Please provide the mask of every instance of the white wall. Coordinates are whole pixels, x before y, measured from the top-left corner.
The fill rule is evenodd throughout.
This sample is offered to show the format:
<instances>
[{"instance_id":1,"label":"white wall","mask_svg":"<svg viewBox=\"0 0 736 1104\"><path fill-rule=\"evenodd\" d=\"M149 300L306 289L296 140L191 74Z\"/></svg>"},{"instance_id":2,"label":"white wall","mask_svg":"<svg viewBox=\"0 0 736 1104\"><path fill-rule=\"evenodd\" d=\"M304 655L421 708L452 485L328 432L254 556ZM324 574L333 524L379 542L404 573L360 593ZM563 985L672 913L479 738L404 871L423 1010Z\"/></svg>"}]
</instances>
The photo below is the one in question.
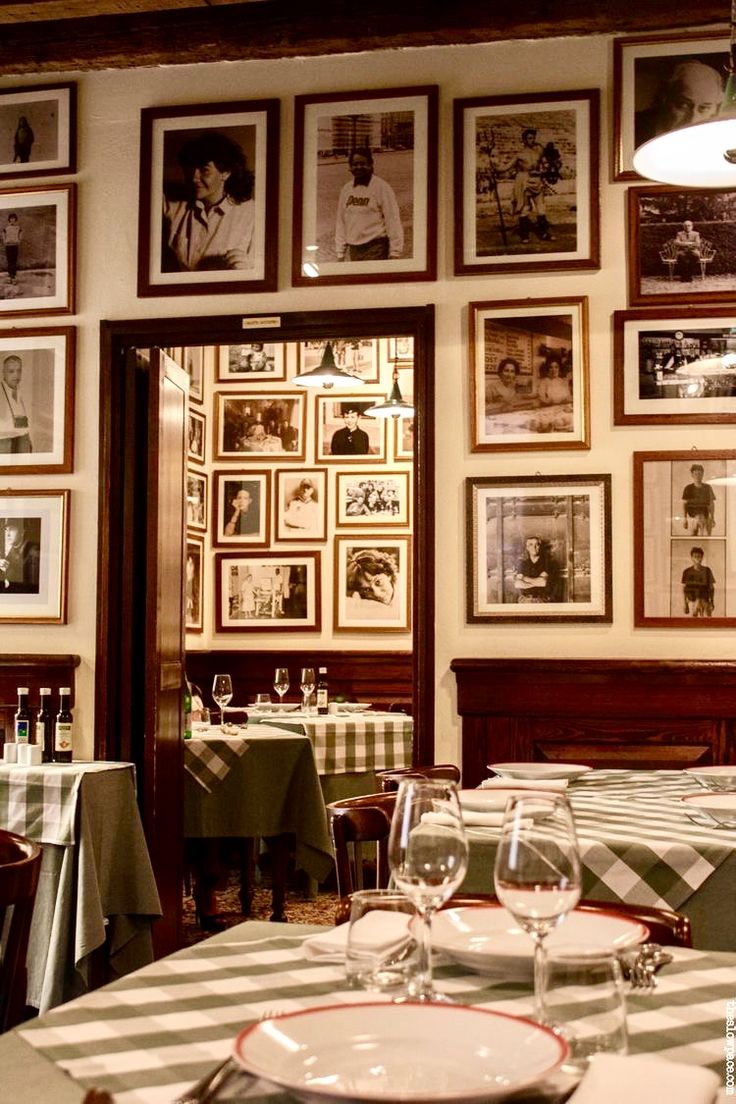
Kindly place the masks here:
<instances>
[{"instance_id":1,"label":"white wall","mask_svg":"<svg viewBox=\"0 0 736 1104\"><path fill-rule=\"evenodd\" d=\"M440 759L459 757L459 732L450 662L456 656L535 656L730 659L731 633L715 630L692 632L633 628L632 451L643 449L727 448L733 439L731 427L612 427L612 310L626 308L625 184L611 182L612 47L610 38L585 38L380 52L361 55L98 72L78 75L80 115L78 261L78 315L71 320L79 327L75 468L70 478L18 477L18 486L70 486L73 490L69 619L67 626L2 626L2 652L78 652L82 656L76 711L86 734L82 754L92 748L97 484L98 352L99 320L222 313L437 304L436 378L437 526L437 752ZM438 282L295 289L289 288L294 94L437 83L440 89L439 278ZM280 291L276 294L136 299L139 112L143 106L199 103L278 96L282 105L281 148ZM463 96L591 88L602 90L601 190L602 208L602 267L599 272L455 278L452 274L452 99ZM463 480L469 475L612 473L614 618L612 625L525 624L491 627L465 624ZM584 294L590 298L592 445L590 452L472 455L469 450L469 393L466 327L469 301ZM4 78L3 87L38 81Z\"/></svg>"}]
</instances>

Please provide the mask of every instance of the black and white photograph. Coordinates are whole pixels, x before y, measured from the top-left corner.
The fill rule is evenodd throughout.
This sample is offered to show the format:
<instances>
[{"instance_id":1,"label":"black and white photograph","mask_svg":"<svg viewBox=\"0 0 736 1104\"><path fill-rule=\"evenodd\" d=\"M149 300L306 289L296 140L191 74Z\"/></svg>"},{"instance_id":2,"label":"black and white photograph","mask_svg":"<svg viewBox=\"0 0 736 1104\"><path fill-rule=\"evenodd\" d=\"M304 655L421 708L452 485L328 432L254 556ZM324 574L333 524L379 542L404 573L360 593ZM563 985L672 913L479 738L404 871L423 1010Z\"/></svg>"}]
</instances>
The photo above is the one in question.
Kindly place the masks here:
<instances>
[{"instance_id":1,"label":"black and white photograph","mask_svg":"<svg viewBox=\"0 0 736 1104\"><path fill-rule=\"evenodd\" d=\"M472 452L589 448L588 306L586 297L496 301L470 304L471 444Z\"/></svg>"},{"instance_id":2,"label":"black and white photograph","mask_svg":"<svg viewBox=\"0 0 736 1104\"><path fill-rule=\"evenodd\" d=\"M250 454L262 457L268 455L283 460L305 459L305 436L306 394L295 392L251 393L215 392L215 409L216 459L241 458Z\"/></svg>"},{"instance_id":3,"label":"black and white photograph","mask_svg":"<svg viewBox=\"0 0 736 1104\"><path fill-rule=\"evenodd\" d=\"M381 461L385 460L385 439L386 433L385 420L373 418L365 411L378 400L363 397L356 399L343 394L338 400L318 395L316 420L318 461L339 461L344 463L365 462L366 457Z\"/></svg>"},{"instance_id":4,"label":"black and white photograph","mask_svg":"<svg viewBox=\"0 0 736 1104\"><path fill-rule=\"evenodd\" d=\"M411 537L376 537L374 541L361 536L335 537L334 557L335 575L334 631L408 632L411 628L411 580L410 576L411 554Z\"/></svg>"},{"instance_id":5,"label":"black and white photograph","mask_svg":"<svg viewBox=\"0 0 736 1104\"><path fill-rule=\"evenodd\" d=\"M292 284L299 285L434 279L436 271L436 199L437 87L427 87L298 96L295 101L296 123L294 175L294 232Z\"/></svg>"},{"instance_id":6,"label":"black and white photograph","mask_svg":"<svg viewBox=\"0 0 736 1104\"><path fill-rule=\"evenodd\" d=\"M216 631L266 631L281 632L285 629L292 631L318 631L321 627L320 582L320 552L279 552L248 555L237 553L216 553L215 558L216 590Z\"/></svg>"},{"instance_id":7,"label":"black and white photograph","mask_svg":"<svg viewBox=\"0 0 736 1104\"><path fill-rule=\"evenodd\" d=\"M386 338L382 343L385 349L385 361L391 366L396 365L413 366L414 360L414 339L410 336L399 336L401 337Z\"/></svg>"},{"instance_id":8,"label":"black and white photograph","mask_svg":"<svg viewBox=\"0 0 736 1104\"><path fill-rule=\"evenodd\" d=\"M208 500L208 477L206 473L195 472L190 470L187 474L187 495L186 508L187 528L205 532L207 528Z\"/></svg>"},{"instance_id":9,"label":"black and white photograph","mask_svg":"<svg viewBox=\"0 0 736 1104\"><path fill-rule=\"evenodd\" d=\"M327 537L327 470L300 468L296 470L275 470L276 484L275 497L276 509L276 540L281 541L325 541Z\"/></svg>"},{"instance_id":10,"label":"black and white photograph","mask_svg":"<svg viewBox=\"0 0 736 1104\"><path fill-rule=\"evenodd\" d=\"M632 160L635 149L647 141L683 126L705 122L718 114L722 103L729 60L729 41L721 32L691 36L651 36L614 38L614 180L639 179L633 167Z\"/></svg>"},{"instance_id":11,"label":"black and white photograph","mask_svg":"<svg viewBox=\"0 0 736 1104\"><path fill-rule=\"evenodd\" d=\"M362 528L373 527L381 529L396 526L409 526L411 518L411 474L409 470L396 470L367 469L359 471L336 472L336 525L343 528L347 527Z\"/></svg>"},{"instance_id":12,"label":"black and white photograph","mask_svg":"<svg viewBox=\"0 0 736 1104\"><path fill-rule=\"evenodd\" d=\"M68 314L74 311L74 248L75 184L37 186L0 191L0 314L9 317L32 313L38 315Z\"/></svg>"},{"instance_id":13,"label":"black and white photograph","mask_svg":"<svg viewBox=\"0 0 736 1104\"><path fill-rule=\"evenodd\" d=\"M65 623L67 602L67 559L70 491L30 490L5 490L0 495L0 623Z\"/></svg>"},{"instance_id":14,"label":"black and white photograph","mask_svg":"<svg viewBox=\"0 0 736 1104\"><path fill-rule=\"evenodd\" d=\"M484 97L454 100L455 195L455 273L599 268L598 157L599 93L595 90L578 92Z\"/></svg>"},{"instance_id":15,"label":"black and white photograph","mask_svg":"<svg viewBox=\"0 0 736 1104\"><path fill-rule=\"evenodd\" d=\"M182 347L181 354L181 363L189 377L189 400L198 403L202 403L204 398L204 380L212 355L212 347L194 346Z\"/></svg>"},{"instance_id":16,"label":"black and white photograph","mask_svg":"<svg viewBox=\"0 0 736 1104\"><path fill-rule=\"evenodd\" d=\"M198 463L204 463L206 454L206 417L197 410L189 409L188 414L188 461Z\"/></svg>"},{"instance_id":17,"label":"black and white photograph","mask_svg":"<svg viewBox=\"0 0 736 1104\"><path fill-rule=\"evenodd\" d=\"M378 383L380 376L378 357L378 339L329 339L335 363L339 369L367 384ZM299 372L304 373L320 366L327 342L323 340L312 340L299 344Z\"/></svg>"},{"instance_id":18,"label":"black and white photograph","mask_svg":"<svg viewBox=\"0 0 736 1104\"><path fill-rule=\"evenodd\" d=\"M249 471L229 470L214 472L213 507L213 544L217 546L238 545L265 546L269 543L270 522L271 473L267 471Z\"/></svg>"},{"instance_id":19,"label":"black and white photograph","mask_svg":"<svg viewBox=\"0 0 736 1104\"><path fill-rule=\"evenodd\" d=\"M0 475L68 473L73 470L75 347L76 330L71 326L55 329L17 329L7 335L0 334Z\"/></svg>"},{"instance_id":20,"label":"black and white photograph","mask_svg":"<svg viewBox=\"0 0 736 1104\"><path fill-rule=\"evenodd\" d=\"M204 538L189 535L187 539L186 550L185 581L185 627L187 632L199 633L203 632L203 580Z\"/></svg>"},{"instance_id":21,"label":"black and white photograph","mask_svg":"<svg viewBox=\"0 0 736 1104\"><path fill-rule=\"evenodd\" d=\"M736 622L736 574L733 551L736 544L736 451L692 450L677 452L634 452L634 539L635 625L642 627L732 628Z\"/></svg>"},{"instance_id":22,"label":"black and white photograph","mask_svg":"<svg viewBox=\"0 0 736 1104\"><path fill-rule=\"evenodd\" d=\"M285 360L283 343L252 342L235 345L219 346L217 365L217 382L243 382L242 377L247 376L249 380L283 380L285 376Z\"/></svg>"},{"instance_id":23,"label":"black and white photograph","mask_svg":"<svg viewBox=\"0 0 736 1104\"><path fill-rule=\"evenodd\" d=\"M654 313L650 310L618 311L613 313L614 336L614 424L715 424L736 422L736 318L716 307Z\"/></svg>"},{"instance_id":24,"label":"black and white photograph","mask_svg":"<svg viewBox=\"0 0 736 1104\"><path fill-rule=\"evenodd\" d=\"M629 305L636 306L679 303L683 306L696 303L732 301L736 293L736 190L710 189L680 189L653 185L629 188Z\"/></svg>"},{"instance_id":25,"label":"black and white photograph","mask_svg":"<svg viewBox=\"0 0 736 1104\"><path fill-rule=\"evenodd\" d=\"M139 296L150 296L276 290L277 250L265 245L277 239L278 138L279 100L261 100L197 105L145 108L141 111L141 141L139 215Z\"/></svg>"},{"instance_id":26,"label":"black and white photograph","mask_svg":"<svg viewBox=\"0 0 736 1104\"><path fill-rule=\"evenodd\" d=\"M76 171L76 85L72 83L56 83L3 89L0 93L0 177L37 177Z\"/></svg>"},{"instance_id":27,"label":"black and white photograph","mask_svg":"<svg viewBox=\"0 0 736 1104\"><path fill-rule=\"evenodd\" d=\"M472 623L522 620L612 622L611 561L611 476L607 475L580 476L474 477L466 479L467 622Z\"/></svg>"}]
</instances>

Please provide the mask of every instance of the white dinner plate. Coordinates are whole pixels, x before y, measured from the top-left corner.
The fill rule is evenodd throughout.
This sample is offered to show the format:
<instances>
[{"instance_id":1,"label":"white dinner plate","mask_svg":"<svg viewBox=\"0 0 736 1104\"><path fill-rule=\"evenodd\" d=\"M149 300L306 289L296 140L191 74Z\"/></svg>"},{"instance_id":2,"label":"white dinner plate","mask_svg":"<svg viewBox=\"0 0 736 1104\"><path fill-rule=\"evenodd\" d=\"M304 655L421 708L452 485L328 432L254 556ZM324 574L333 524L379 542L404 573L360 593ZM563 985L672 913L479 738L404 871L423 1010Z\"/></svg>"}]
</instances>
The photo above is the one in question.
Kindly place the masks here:
<instances>
[{"instance_id":1,"label":"white dinner plate","mask_svg":"<svg viewBox=\"0 0 736 1104\"><path fill-rule=\"evenodd\" d=\"M478 973L508 977L528 977L533 968L533 944L531 938L501 905L479 905L443 909L436 913L432 922L432 945L434 950L441 951L454 961ZM547 948L565 944L590 947L620 949L646 941L650 934L645 925L615 912L614 905L610 912L573 910L545 940Z\"/></svg>"},{"instance_id":2,"label":"white dinner plate","mask_svg":"<svg viewBox=\"0 0 736 1104\"><path fill-rule=\"evenodd\" d=\"M462 789L457 792L461 807L471 810L484 812L497 811L503 812L510 797L520 795L525 797L536 797L549 798L549 791L536 791L532 789L517 789L510 788L480 789ZM545 807L544 812L548 811Z\"/></svg>"},{"instance_id":3,"label":"white dinner plate","mask_svg":"<svg viewBox=\"0 0 736 1104\"><path fill-rule=\"evenodd\" d=\"M705 813L721 826L736 828L736 792L718 791L709 792L702 791L682 796L681 800L689 810L697 810L701 813Z\"/></svg>"},{"instance_id":4,"label":"white dinner plate","mask_svg":"<svg viewBox=\"0 0 736 1104\"><path fill-rule=\"evenodd\" d=\"M533 779L575 779L590 771L592 767L574 764L521 762L519 763L506 763L488 764L487 767L498 775L505 778Z\"/></svg>"},{"instance_id":5,"label":"white dinner plate","mask_svg":"<svg viewBox=\"0 0 736 1104\"><path fill-rule=\"evenodd\" d=\"M274 702L261 708L254 703L248 705L248 710L254 712L293 712L301 708L300 703L288 703Z\"/></svg>"},{"instance_id":6,"label":"white dinner plate","mask_svg":"<svg viewBox=\"0 0 736 1104\"><path fill-rule=\"evenodd\" d=\"M685 773L696 779L706 788L715 791L719 790L736 791L736 765L718 765L689 768L685 768Z\"/></svg>"},{"instance_id":7,"label":"white dinner plate","mask_svg":"<svg viewBox=\"0 0 736 1104\"><path fill-rule=\"evenodd\" d=\"M263 1020L241 1031L234 1044L234 1056L249 1073L283 1087L300 1099L310 1100L327 1098L344 1102L450 1102L454 1104L502 1099L516 1089L536 1083L555 1071L567 1056L568 1046L548 1029L525 1019L463 1005L410 1003L362 1003L311 1009Z\"/></svg>"}]
</instances>

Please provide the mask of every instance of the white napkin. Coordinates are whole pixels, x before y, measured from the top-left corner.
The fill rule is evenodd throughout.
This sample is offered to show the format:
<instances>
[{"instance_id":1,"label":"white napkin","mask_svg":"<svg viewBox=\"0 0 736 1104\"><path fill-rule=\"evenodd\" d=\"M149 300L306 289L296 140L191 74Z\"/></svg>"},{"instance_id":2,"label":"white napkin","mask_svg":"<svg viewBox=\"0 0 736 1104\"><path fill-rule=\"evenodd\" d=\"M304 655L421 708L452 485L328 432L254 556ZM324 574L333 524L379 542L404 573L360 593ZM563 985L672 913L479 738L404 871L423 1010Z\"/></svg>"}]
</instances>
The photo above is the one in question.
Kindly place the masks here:
<instances>
[{"instance_id":1,"label":"white napkin","mask_svg":"<svg viewBox=\"0 0 736 1104\"><path fill-rule=\"evenodd\" d=\"M562 792L568 787L568 779L542 779L536 780L493 777L482 781L479 789L494 789L498 788L515 790L520 789L529 789L543 791Z\"/></svg>"},{"instance_id":2,"label":"white napkin","mask_svg":"<svg viewBox=\"0 0 736 1104\"><path fill-rule=\"evenodd\" d=\"M409 936L408 927L412 914L378 909L367 913L358 920L354 926L360 933L360 942L365 945L388 950L395 946L399 947ZM344 962L350 924L346 922L336 927L307 937L302 944L304 954L306 958L323 962Z\"/></svg>"},{"instance_id":3,"label":"white napkin","mask_svg":"<svg viewBox=\"0 0 736 1104\"><path fill-rule=\"evenodd\" d=\"M577 1089L569 1099L572 1104L619 1104L623 1099L629 1104L654 1104L665 1101L669 1104L714 1104L721 1083L717 1075L709 1070L648 1055L626 1056L610 1054L599 1054L594 1056Z\"/></svg>"},{"instance_id":4,"label":"white napkin","mask_svg":"<svg viewBox=\"0 0 736 1104\"><path fill-rule=\"evenodd\" d=\"M468 827L501 827L504 819L504 811L484 812L462 808L463 823ZM439 812L429 812L422 815L422 822L426 823L451 827L456 823L449 815ZM532 820L524 818L521 823L527 827L532 824Z\"/></svg>"}]
</instances>

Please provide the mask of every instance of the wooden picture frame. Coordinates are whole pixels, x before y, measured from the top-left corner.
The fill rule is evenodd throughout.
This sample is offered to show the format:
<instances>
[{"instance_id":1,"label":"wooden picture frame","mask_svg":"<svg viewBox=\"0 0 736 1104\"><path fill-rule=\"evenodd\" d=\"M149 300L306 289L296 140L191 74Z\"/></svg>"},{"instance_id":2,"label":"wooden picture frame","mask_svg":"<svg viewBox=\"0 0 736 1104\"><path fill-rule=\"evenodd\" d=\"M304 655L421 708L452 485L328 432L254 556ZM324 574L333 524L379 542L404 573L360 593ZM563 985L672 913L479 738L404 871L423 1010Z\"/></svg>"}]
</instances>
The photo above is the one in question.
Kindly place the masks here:
<instances>
[{"instance_id":1,"label":"wooden picture frame","mask_svg":"<svg viewBox=\"0 0 736 1104\"><path fill-rule=\"evenodd\" d=\"M386 432L385 419L372 418L363 412L377 401L376 397L367 397L363 394L358 398L340 393L339 397L318 395L316 402L316 458L318 462L349 464L355 463L382 462L386 457ZM357 412L357 421L349 414L350 410ZM349 449L358 450L353 452L345 451Z\"/></svg>"},{"instance_id":2,"label":"wooden picture frame","mask_svg":"<svg viewBox=\"0 0 736 1104\"><path fill-rule=\"evenodd\" d=\"M15 475L71 473L73 469L74 442L76 327L54 328L29 328L0 332L0 475Z\"/></svg>"},{"instance_id":3,"label":"wooden picture frame","mask_svg":"<svg viewBox=\"0 0 736 1104\"><path fill-rule=\"evenodd\" d=\"M71 81L1 89L0 94L0 133L13 136L4 148L7 154L0 158L0 179L57 175L76 172L77 104L77 85Z\"/></svg>"},{"instance_id":4,"label":"wooden picture frame","mask_svg":"<svg viewBox=\"0 0 736 1104\"><path fill-rule=\"evenodd\" d=\"M426 280L436 279L436 223L438 86L424 86L363 91L302 95L295 98L294 211L292 282L294 286ZM383 233L366 240L359 215L368 198L374 219L381 215ZM361 158L362 172L356 177L353 191L349 161L353 154Z\"/></svg>"},{"instance_id":5,"label":"wooden picture frame","mask_svg":"<svg viewBox=\"0 0 736 1104\"><path fill-rule=\"evenodd\" d=\"M334 592L333 631L340 632L409 632L411 628L411 552L412 538L408 536L358 535L336 536L334 540Z\"/></svg>"},{"instance_id":6,"label":"wooden picture frame","mask_svg":"<svg viewBox=\"0 0 736 1104\"><path fill-rule=\"evenodd\" d=\"M210 347L204 346L186 346L181 348L181 365L189 376L190 383L189 388L189 401L200 404L204 403L204 377L210 365L211 356Z\"/></svg>"},{"instance_id":7,"label":"wooden picture frame","mask_svg":"<svg viewBox=\"0 0 736 1104\"><path fill-rule=\"evenodd\" d=\"M378 339L368 338L339 338L330 340L334 359L338 368L366 384L378 384L380 380L380 369L378 353ZM302 342L298 346L298 370L300 374L310 371L320 365L327 341L318 339Z\"/></svg>"},{"instance_id":8,"label":"wooden picture frame","mask_svg":"<svg viewBox=\"0 0 736 1104\"><path fill-rule=\"evenodd\" d=\"M289 392L283 391L255 392L215 391L215 460L236 459L242 461L252 457L260 462L266 457L280 461L304 460L306 447L306 408L307 396L304 391Z\"/></svg>"},{"instance_id":9,"label":"wooden picture frame","mask_svg":"<svg viewBox=\"0 0 736 1104\"><path fill-rule=\"evenodd\" d=\"M39 489L9 490L0 491L0 624L67 623L69 510L71 491Z\"/></svg>"},{"instance_id":10,"label":"wooden picture frame","mask_svg":"<svg viewBox=\"0 0 736 1104\"><path fill-rule=\"evenodd\" d=\"M455 99L454 104L454 274L592 269L600 268L599 189L599 93L597 88L579 91Z\"/></svg>"},{"instance_id":11,"label":"wooden picture frame","mask_svg":"<svg viewBox=\"0 0 736 1104\"><path fill-rule=\"evenodd\" d=\"M187 500L186 505L187 529L204 532L207 530L208 507L208 473L189 469L187 473Z\"/></svg>"},{"instance_id":12,"label":"wooden picture frame","mask_svg":"<svg viewBox=\"0 0 736 1104\"><path fill-rule=\"evenodd\" d=\"M381 340L383 362L391 371L395 365L399 367L414 367L414 340L412 336L399 336Z\"/></svg>"},{"instance_id":13,"label":"wooden picture frame","mask_svg":"<svg viewBox=\"0 0 736 1104\"><path fill-rule=\"evenodd\" d=\"M723 97L724 84L723 75L728 70L729 38L721 32L707 32L694 35L656 35L613 38L614 84L613 180L641 180L633 168L632 159L636 147L655 136L694 122L704 122L718 113Z\"/></svg>"},{"instance_id":14,"label":"wooden picture frame","mask_svg":"<svg viewBox=\"0 0 736 1104\"><path fill-rule=\"evenodd\" d=\"M469 304L469 330L471 410L471 452L523 450L590 449L589 404L588 297L567 297L480 302Z\"/></svg>"},{"instance_id":15,"label":"wooden picture frame","mask_svg":"<svg viewBox=\"0 0 736 1104\"><path fill-rule=\"evenodd\" d=\"M535 621L611 623L612 617L611 550L611 475L537 476L471 477L466 479L466 621L470 623Z\"/></svg>"},{"instance_id":16,"label":"wooden picture frame","mask_svg":"<svg viewBox=\"0 0 736 1104\"><path fill-rule=\"evenodd\" d=\"M186 546L185 585L185 629L187 633L203 633L204 559L204 538L188 534Z\"/></svg>"},{"instance_id":17,"label":"wooden picture frame","mask_svg":"<svg viewBox=\"0 0 736 1104\"><path fill-rule=\"evenodd\" d=\"M736 624L736 573L733 569L733 543L736 539L736 516L734 490L736 483L736 450L685 450L633 453L634 515L634 626L677 629L733 628Z\"/></svg>"},{"instance_id":18,"label":"wooden picture frame","mask_svg":"<svg viewBox=\"0 0 736 1104\"><path fill-rule=\"evenodd\" d=\"M408 527L411 523L411 499L412 487L410 470L381 468L336 472L335 489L335 524L337 528L351 528L358 529L375 528L381 530L397 527Z\"/></svg>"},{"instance_id":19,"label":"wooden picture frame","mask_svg":"<svg viewBox=\"0 0 736 1104\"><path fill-rule=\"evenodd\" d=\"M320 551L292 552L285 551L248 554L229 552L215 554L216 607L216 632L274 632L295 631L316 632L321 630Z\"/></svg>"},{"instance_id":20,"label":"wooden picture frame","mask_svg":"<svg viewBox=\"0 0 736 1104\"><path fill-rule=\"evenodd\" d=\"M75 245L76 184L68 184L22 187L0 191L0 317L15 317L27 314L42 315L74 314L75 292L74 265Z\"/></svg>"},{"instance_id":21,"label":"wooden picture frame","mask_svg":"<svg viewBox=\"0 0 736 1104\"><path fill-rule=\"evenodd\" d=\"M277 469L275 473L275 492L276 540L280 542L295 542L306 543L314 541L323 542L327 540L327 505L328 493L326 468L300 468L296 470Z\"/></svg>"},{"instance_id":22,"label":"wooden picture frame","mask_svg":"<svg viewBox=\"0 0 736 1104\"><path fill-rule=\"evenodd\" d=\"M253 470L230 469L213 471L214 487L212 510L212 543L214 547L237 546L265 547L269 545L270 532L271 494L271 472L267 470L259 471Z\"/></svg>"},{"instance_id":23,"label":"wooden picture frame","mask_svg":"<svg viewBox=\"0 0 736 1104\"><path fill-rule=\"evenodd\" d=\"M230 382L240 384L253 381L273 381L285 379L285 345L280 342L267 343L261 342L255 342L236 345L219 346L216 370L216 379L218 383Z\"/></svg>"},{"instance_id":24,"label":"wooden picture frame","mask_svg":"<svg viewBox=\"0 0 736 1104\"><path fill-rule=\"evenodd\" d=\"M203 464L206 458L206 440L207 420L204 414L195 409L189 408L188 413L188 461Z\"/></svg>"},{"instance_id":25,"label":"wooden picture frame","mask_svg":"<svg viewBox=\"0 0 736 1104\"><path fill-rule=\"evenodd\" d=\"M613 315L614 347L614 425L726 424L736 422L736 316L717 307L654 312L650 310L615 311Z\"/></svg>"},{"instance_id":26,"label":"wooden picture frame","mask_svg":"<svg viewBox=\"0 0 736 1104\"><path fill-rule=\"evenodd\" d=\"M263 100L143 108L141 115L138 260L138 296L244 293L277 290L277 251L278 215L279 99ZM190 230L194 202L208 184L227 195L222 205L223 220L216 234L206 244L193 242ZM211 161L218 173L217 181L193 182L194 170Z\"/></svg>"}]
</instances>

